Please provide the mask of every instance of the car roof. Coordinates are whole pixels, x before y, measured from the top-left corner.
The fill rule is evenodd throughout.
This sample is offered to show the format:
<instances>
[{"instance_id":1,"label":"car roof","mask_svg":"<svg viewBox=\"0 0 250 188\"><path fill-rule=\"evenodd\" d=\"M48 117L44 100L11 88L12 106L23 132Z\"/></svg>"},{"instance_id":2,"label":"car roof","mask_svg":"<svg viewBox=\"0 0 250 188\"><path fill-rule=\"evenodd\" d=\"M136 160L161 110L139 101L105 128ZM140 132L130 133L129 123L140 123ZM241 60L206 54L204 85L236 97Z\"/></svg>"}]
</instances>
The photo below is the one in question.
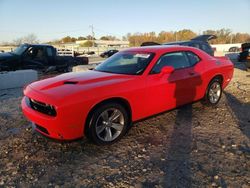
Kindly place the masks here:
<instances>
[{"instance_id":1,"label":"car roof","mask_svg":"<svg viewBox=\"0 0 250 188\"><path fill-rule=\"evenodd\" d=\"M208 43L204 41L193 40L189 40L191 41L182 41L170 42L162 44L164 45L171 45L186 44L190 44L193 43L191 44L197 43L195 44L200 43Z\"/></svg>"},{"instance_id":2,"label":"car roof","mask_svg":"<svg viewBox=\"0 0 250 188\"><path fill-rule=\"evenodd\" d=\"M130 48L123 51L136 52L150 52L155 53L165 51L173 51L184 50L182 51L189 50L197 49L195 48L186 46L172 45L158 45L154 46L150 46L138 47Z\"/></svg>"},{"instance_id":3,"label":"car roof","mask_svg":"<svg viewBox=\"0 0 250 188\"><path fill-rule=\"evenodd\" d=\"M176 45L186 43L191 41L174 41L176 42L171 42L163 43L163 45L169 45L167 44L171 45L178 44Z\"/></svg>"},{"instance_id":4,"label":"car roof","mask_svg":"<svg viewBox=\"0 0 250 188\"><path fill-rule=\"evenodd\" d=\"M45 44L32 44L31 44L26 43L22 45L25 45L37 47L51 47L53 45Z\"/></svg>"}]
</instances>

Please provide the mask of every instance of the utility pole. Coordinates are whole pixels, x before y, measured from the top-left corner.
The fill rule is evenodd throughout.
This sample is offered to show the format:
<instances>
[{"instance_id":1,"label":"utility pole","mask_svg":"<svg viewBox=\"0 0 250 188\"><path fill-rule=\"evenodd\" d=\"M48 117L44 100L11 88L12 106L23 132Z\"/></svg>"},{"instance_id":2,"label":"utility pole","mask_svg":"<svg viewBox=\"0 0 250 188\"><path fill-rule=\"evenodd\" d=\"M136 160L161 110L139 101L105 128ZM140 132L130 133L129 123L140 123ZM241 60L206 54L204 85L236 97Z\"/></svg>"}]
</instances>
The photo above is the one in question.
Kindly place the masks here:
<instances>
[{"instance_id":1,"label":"utility pole","mask_svg":"<svg viewBox=\"0 0 250 188\"><path fill-rule=\"evenodd\" d=\"M93 48L94 46L94 28L93 23L91 26L90 24L91 31L92 45Z\"/></svg>"}]
</instances>

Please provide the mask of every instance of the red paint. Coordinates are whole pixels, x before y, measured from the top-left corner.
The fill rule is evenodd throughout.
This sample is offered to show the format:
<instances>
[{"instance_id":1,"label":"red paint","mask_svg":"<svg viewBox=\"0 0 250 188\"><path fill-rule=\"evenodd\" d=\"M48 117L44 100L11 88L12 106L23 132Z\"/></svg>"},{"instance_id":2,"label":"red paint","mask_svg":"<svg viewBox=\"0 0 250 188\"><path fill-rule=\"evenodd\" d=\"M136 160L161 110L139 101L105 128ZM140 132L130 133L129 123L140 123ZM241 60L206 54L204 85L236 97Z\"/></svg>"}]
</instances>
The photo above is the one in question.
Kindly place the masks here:
<instances>
[{"instance_id":1,"label":"red paint","mask_svg":"<svg viewBox=\"0 0 250 188\"><path fill-rule=\"evenodd\" d=\"M69 73L32 83L24 89L24 97L22 101L22 107L24 115L31 121L47 129L49 133L49 135L37 130L43 134L52 138L68 140L78 138L84 136L84 129L87 116L91 109L99 103L107 99L114 98L121 98L127 101L131 108L133 122L134 121L168 110L172 109L184 104L201 99L204 95L209 82L217 75L223 76L223 89L227 86L233 75L233 65L230 60L224 57L217 58L213 57L198 49L194 48L178 46L161 46L157 47L148 47L127 49L127 51L142 52L152 52L156 54L142 75L130 75L114 74L95 71L91 71L80 73ZM158 74L150 74L151 69L162 54L175 51L191 51L199 56L202 59L199 63L192 67L176 70L171 73L170 69L165 70ZM56 117L49 116L34 110L27 105L25 101L25 96L37 101L52 105L55 107L57 113ZM77 82L77 85L70 84L64 85L64 81Z\"/></svg>"}]
</instances>

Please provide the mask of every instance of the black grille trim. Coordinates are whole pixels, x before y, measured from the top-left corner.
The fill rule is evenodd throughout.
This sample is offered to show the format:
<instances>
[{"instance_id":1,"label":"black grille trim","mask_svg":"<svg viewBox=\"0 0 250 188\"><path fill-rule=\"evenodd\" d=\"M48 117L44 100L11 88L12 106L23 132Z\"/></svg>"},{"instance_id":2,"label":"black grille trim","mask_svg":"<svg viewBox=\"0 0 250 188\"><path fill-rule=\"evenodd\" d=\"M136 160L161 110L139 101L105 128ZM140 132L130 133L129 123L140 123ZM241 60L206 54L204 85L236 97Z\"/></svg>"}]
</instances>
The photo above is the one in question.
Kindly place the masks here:
<instances>
[{"instance_id":1,"label":"black grille trim","mask_svg":"<svg viewBox=\"0 0 250 188\"><path fill-rule=\"evenodd\" d=\"M34 110L47 115L55 117L57 114L55 108L51 105L40 102L29 98L28 101L29 106Z\"/></svg>"},{"instance_id":2,"label":"black grille trim","mask_svg":"<svg viewBox=\"0 0 250 188\"><path fill-rule=\"evenodd\" d=\"M49 133L47 129L43 127L36 124L35 123L36 128L42 132L48 135L49 135Z\"/></svg>"},{"instance_id":3,"label":"black grille trim","mask_svg":"<svg viewBox=\"0 0 250 188\"><path fill-rule=\"evenodd\" d=\"M74 85L78 83L79 82L75 81L65 81L64 84L68 84L71 85L69 84Z\"/></svg>"}]
</instances>

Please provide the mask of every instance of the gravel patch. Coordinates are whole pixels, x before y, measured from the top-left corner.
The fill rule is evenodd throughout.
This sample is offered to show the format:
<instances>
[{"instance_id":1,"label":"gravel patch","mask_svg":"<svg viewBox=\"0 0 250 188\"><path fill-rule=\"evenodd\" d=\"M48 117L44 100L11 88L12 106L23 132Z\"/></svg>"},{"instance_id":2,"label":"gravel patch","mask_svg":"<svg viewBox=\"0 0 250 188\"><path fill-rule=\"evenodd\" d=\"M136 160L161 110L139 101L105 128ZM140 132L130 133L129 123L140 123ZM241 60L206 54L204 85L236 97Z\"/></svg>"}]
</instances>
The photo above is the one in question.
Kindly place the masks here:
<instances>
[{"instance_id":1,"label":"gravel patch","mask_svg":"<svg viewBox=\"0 0 250 188\"><path fill-rule=\"evenodd\" d=\"M205 106L198 102L194 103L148 119L135 124L126 136L115 145L102 147L93 145L86 139L70 142L58 142L43 137L33 131L29 123L23 116L21 112L20 103L22 96L22 89L0 91L0 187L246 187L250 187L250 110L250 73L235 67L234 79L226 89L218 106L213 108Z\"/></svg>"}]
</instances>

